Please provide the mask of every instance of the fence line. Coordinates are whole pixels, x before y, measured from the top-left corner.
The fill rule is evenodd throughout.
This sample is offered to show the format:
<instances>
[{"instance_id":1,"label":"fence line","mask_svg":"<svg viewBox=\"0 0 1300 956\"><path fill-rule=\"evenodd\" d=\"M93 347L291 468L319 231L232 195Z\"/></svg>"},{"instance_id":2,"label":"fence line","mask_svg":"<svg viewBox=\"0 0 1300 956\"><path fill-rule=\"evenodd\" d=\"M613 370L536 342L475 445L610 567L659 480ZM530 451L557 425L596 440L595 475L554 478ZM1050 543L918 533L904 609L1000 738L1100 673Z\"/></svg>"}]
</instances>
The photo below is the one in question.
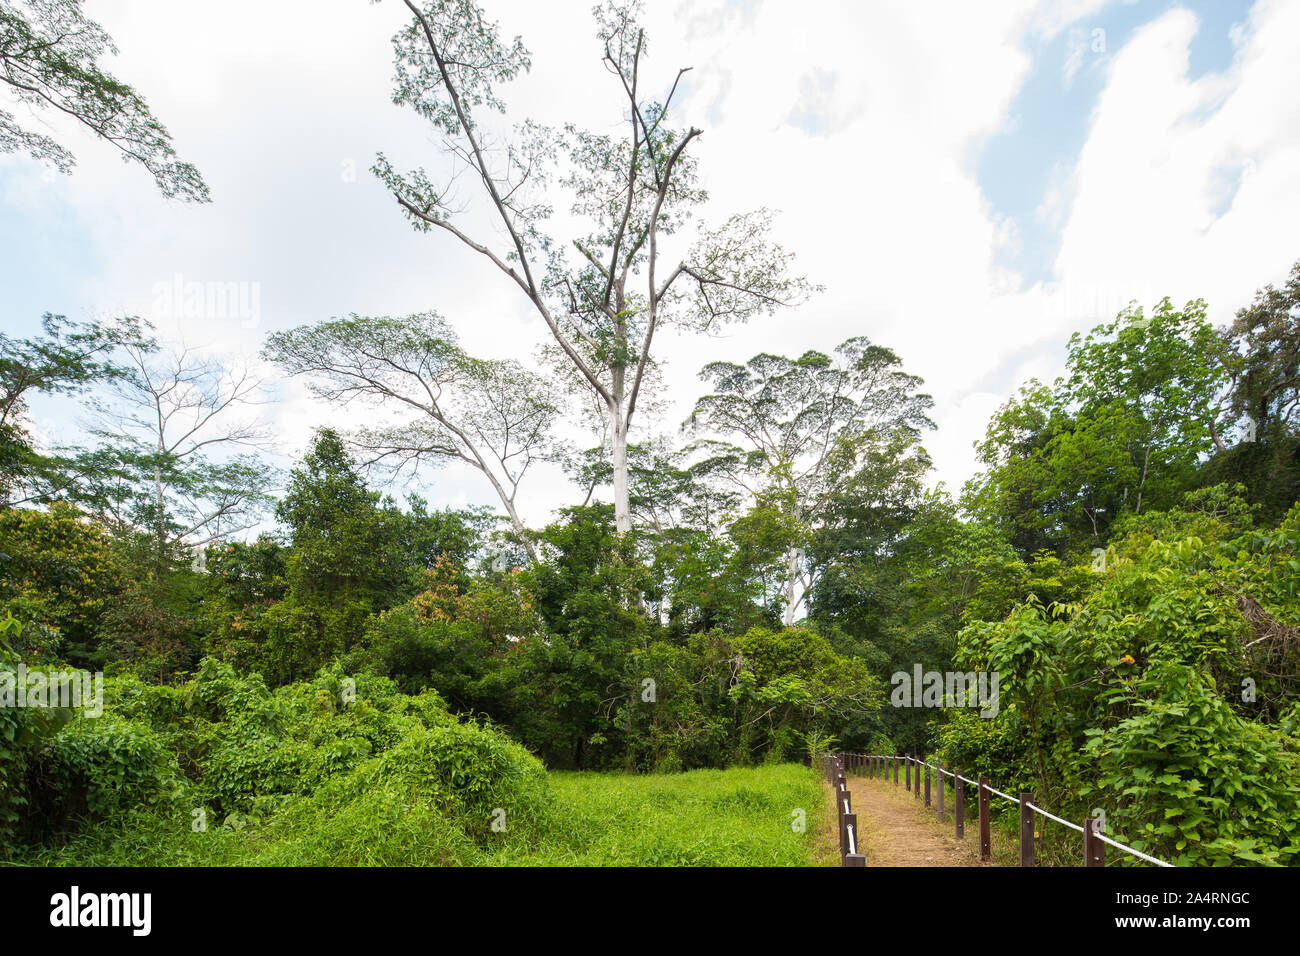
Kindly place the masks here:
<instances>
[{"instance_id":1,"label":"fence line","mask_svg":"<svg viewBox=\"0 0 1300 956\"><path fill-rule=\"evenodd\" d=\"M840 753L822 757L823 772L836 791L842 866L865 867L865 857L860 851L856 816L852 811L846 775L857 769L872 778L889 778L892 763L894 785L899 785L901 761L905 786L919 800L922 795L922 767L924 771L924 806L931 807L931 770L935 771L937 785L937 812L940 820L945 820L945 775L953 779L955 836L964 837L965 804L964 783L977 787L981 861L991 860L990 794L1018 805L1020 816L1020 866L1035 866L1035 840L1034 815L1038 814L1083 834L1085 867L1105 866L1105 844L1156 866L1169 867L1173 865L1137 850L1105 835L1103 821L1094 817L1086 817L1082 826L1063 819L1035 805L1029 791L1014 797L992 787L984 774L976 780L911 755L891 755L852 753Z\"/></svg>"}]
</instances>

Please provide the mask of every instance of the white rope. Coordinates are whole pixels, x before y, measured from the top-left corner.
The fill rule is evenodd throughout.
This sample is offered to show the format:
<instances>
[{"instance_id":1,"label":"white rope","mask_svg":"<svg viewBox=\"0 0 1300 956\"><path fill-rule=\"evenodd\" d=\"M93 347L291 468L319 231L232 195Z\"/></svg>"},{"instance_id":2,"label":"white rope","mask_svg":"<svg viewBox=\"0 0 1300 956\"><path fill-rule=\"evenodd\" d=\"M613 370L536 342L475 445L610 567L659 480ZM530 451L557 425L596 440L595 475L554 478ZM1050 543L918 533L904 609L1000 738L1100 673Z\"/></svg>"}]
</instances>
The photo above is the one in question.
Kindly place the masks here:
<instances>
[{"instance_id":1,"label":"white rope","mask_svg":"<svg viewBox=\"0 0 1300 956\"><path fill-rule=\"evenodd\" d=\"M1107 837L1103 834L1099 833L1094 833L1095 837L1110 845L1140 858L1146 861L1162 867L1173 868L1173 864L1152 857Z\"/></svg>"},{"instance_id":2,"label":"white rope","mask_svg":"<svg viewBox=\"0 0 1300 956\"><path fill-rule=\"evenodd\" d=\"M987 789L991 792L1013 803L1019 804L1019 799L1004 793L994 788L990 785L986 785Z\"/></svg>"},{"instance_id":3,"label":"white rope","mask_svg":"<svg viewBox=\"0 0 1300 956\"><path fill-rule=\"evenodd\" d=\"M1038 807L1031 803L1027 803L1027 806L1046 817L1074 830L1081 833L1086 833L1084 828L1071 822L1058 817L1043 809Z\"/></svg>"}]
</instances>

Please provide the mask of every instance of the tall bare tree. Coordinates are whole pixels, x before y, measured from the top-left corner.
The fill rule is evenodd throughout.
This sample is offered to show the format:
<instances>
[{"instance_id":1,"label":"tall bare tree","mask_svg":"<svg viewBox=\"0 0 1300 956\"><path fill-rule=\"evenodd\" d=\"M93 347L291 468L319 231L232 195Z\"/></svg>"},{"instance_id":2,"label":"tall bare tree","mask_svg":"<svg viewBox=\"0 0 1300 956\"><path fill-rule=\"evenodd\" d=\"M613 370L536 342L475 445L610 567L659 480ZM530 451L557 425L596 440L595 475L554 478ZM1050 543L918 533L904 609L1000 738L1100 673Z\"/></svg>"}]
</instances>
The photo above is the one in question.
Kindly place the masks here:
<instances>
[{"instance_id":1,"label":"tall bare tree","mask_svg":"<svg viewBox=\"0 0 1300 956\"><path fill-rule=\"evenodd\" d=\"M553 457L558 447L549 433L561 410L556 389L515 362L484 360L469 356L458 343L454 330L437 314L427 313L396 319L352 316L272 334L263 354L291 374L309 377L311 391L327 401L347 403L357 398L399 412L395 422L363 429L351 437L354 444L370 456L368 463L384 463L398 470L408 465L459 460L481 472L491 484L530 558L537 557L519 512L517 498L522 481L534 463Z\"/></svg>"},{"instance_id":2,"label":"tall bare tree","mask_svg":"<svg viewBox=\"0 0 1300 956\"><path fill-rule=\"evenodd\" d=\"M505 111L496 88L526 72L532 63L520 39L502 43L496 27L471 0L403 0L414 19L393 38L396 55L395 103L409 105L441 132L449 161L438 183L423 168L400 174L382 153L372 167L417 230L443 232L494 265L529 301L574 373L602 407L608 423L617 530L625 533L632 525L628 483L628 435L651 367L656 333L670 325L701 333L802 301L812 289L803 278L790 275L791 254L769 239L771 215L765 210L734 215L715 229L699 227L695 240L670 256L665 244L708 197L699 187L690 147L702 133L697 127L675 128L668 119L685 70L679 70L661 99L653 99L642 71L647 48L637 3L604 3L595 12L603 65L624 96L623 136L587 131L570 124L559 132L525 121L503 145L480 121L485 113ZM463 179L500 223L502 240L470 235L454 186ZM559 189L568 197L571 212L587 231L565 242L543 230Z\"/></svg>"},{"instance_id":3,"label":"tall bare tree","mask_svg":"<svg viewBox=\"0 0 1300 956\"><path fill-rule=\"evenodd\" d=\"M131 373L115 382L113 398L91 401L94 417L92 432L110 443L96 454L106 467L87 494L105 518L117 525L147 529L159 571L178 545L199 548L255 525L266 503L274 475L246 449L261 447L269 435L253 414L253 406L261 403L261 383L247 368L202 355L186 347L158 354L130 345L123 349Z\"/></svg>"}]
</instances>

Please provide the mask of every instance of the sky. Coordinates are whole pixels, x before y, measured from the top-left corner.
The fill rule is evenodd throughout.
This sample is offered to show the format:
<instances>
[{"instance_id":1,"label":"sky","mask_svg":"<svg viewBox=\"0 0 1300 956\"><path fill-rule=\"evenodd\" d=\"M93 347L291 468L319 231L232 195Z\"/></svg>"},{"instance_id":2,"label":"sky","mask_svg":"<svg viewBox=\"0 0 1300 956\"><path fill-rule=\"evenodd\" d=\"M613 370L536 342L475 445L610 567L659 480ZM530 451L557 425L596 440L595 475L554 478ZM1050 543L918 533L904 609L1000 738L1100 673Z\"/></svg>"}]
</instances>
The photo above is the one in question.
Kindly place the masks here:
<instances>
[{"instance_id":1,"label":"sky","mask_svg":"<svg viewBox=\"0 0 1300 956\"><path fill-rule=\"evenodd\" d=\"M758 206L777 210L775 238L798 255L797 268L825 290L800 307L707 337L663 335L665 409L632 439L674 434L704 388L696 374L706 362L830 349L853 335L893 348L934 397L933 480L956 492L976 470L974 447L993 412L1026 380L1060 375L1069 334L1110 319L1129 302L1207 300L1212 321L1225 323L1265 283L1281 281L1300 249L1300 3L1277 0L1088 0L972 2L785 0L648 0L648 81L666 91L680 67L691 67L675 100L677 123L704 129L696 147L710 224ZM145 0L87 0L85 8L117 41L109 69L141 92L211 188L213 203L200 206L162 199L149 176L82 131L43 112L30 121L74 150L79 164L65 177L20 156L0 156L0 322L8 335L34 334L45 311L82 319L116 313L150 317L164 339L254 364L266 333L350 313L397 316L433 310L448 318L471 354L530 362L546 331L519 292L450 236L415 233L368 168L381 150L400 168L445 163L436 134L415 114L392 104L392 37L407 13L397 0L234 0L204 5ZM503 89L509 117L617 132L623 125L617 81L603 70L588 0L484 0L487 14L532 51L532 72ZM277 465L287 467L304 450L314 426L355 422L359 415L319 406L301 385L266 368ZM436 505L495 504L489 485L467 467L424 472L417 487ZM537 525L576 495L559 470L540 470L519 493L525 519ZM167 303L167 289L196 281L235 290L244 308L228 315L190 314ZM36 432L48 441L75 440L81 411L76 401L35 402ZM484 225L483 210L467 205L468 223Z\"/></svg>"}]
</instances>

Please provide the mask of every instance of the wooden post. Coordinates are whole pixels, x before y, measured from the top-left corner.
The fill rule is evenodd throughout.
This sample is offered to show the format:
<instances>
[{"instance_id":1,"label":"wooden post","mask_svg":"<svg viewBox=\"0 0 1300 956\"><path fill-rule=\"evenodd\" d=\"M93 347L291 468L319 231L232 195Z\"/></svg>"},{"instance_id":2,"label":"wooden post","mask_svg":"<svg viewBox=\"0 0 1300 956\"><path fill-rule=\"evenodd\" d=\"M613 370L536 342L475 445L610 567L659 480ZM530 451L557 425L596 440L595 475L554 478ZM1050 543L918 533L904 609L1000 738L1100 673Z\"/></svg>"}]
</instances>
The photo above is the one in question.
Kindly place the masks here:
<instances>
[{"instance_id":1,"label":"wooden post","mask_svg":"<svg viewBox=\"0 0 1300 956\"><path fill-rule=\"evenodd\" d=\"M847 827L850 819L856 819L856 815L852 811L850 791L845 787L839 793L837 797L838 801L839 817L841 840L841 855L848 854L848 834Z\"/></svg>"},{"instance_id":2,"label":"wooden post","mask_svg":"<svg viewBox=\"0 0 1300 956\"><path fill-rule=\"evenodd\" d=\"M964 837L964 781L961 777L959 769L954 769L954 802L955 836L960 839Z\"/></svg>"},{"instance_id":3,"label":"wooden post","mask_svg":"<svg viewBox=\"0 0 1300 956\"><path fill-rule=\"evenodd\" d=\"M927 762L924 769L924 804L927 809L931 806L931 769Z\"/></svg>"},{"instance_id":4,"label":"wooden post","mask_svg":"<svg viewBox=\"0 0 1300 956\"><path fill-rule=\"evenodd\" d=\"M842 852L841 866L846 867L865 868L865 856L862 852L861 839L858 829L857 818L855 814L847 814L846 819L845 834L849 837Z\"/></svg>"},{"instance_id":5,"label":"wooden post","mask_svg":"<svg viewBox=\"0 0 1300 956\"><path fill-rule=\"evenodd\" d=\"M914 756L915 765L915 784L914 797L919 800L921 795L921 777L922 773L921 758Z\"/></svg>"},{"instance_id":6,"label":"wooden post","mask_svg":"<svg viewBox=\"0 0 1300 956\"><path fill-rule=\"evenodd\" d=\"M910 792L912 788L912 762L911 755L905 755L905 789Z\"/></svg>"},{"instance_id":7,"label":"wooden post","mask_svg":"<svg viewBox=\"0 0 1300 956\"><path fill-rule=\"evenodd\" d=\"M1104 832L1104 827L1100 818L1086 817L1084 823L1084 845L1085 867L1105 867L1105 843L1096 837Z\"/></svg>"},{"instance_id":8,"label":"wooden post","mask_svg":"<svg viewBox=\"0 0 1300 956\"><path fill-rule=\"evenodd\" d=\"M1032 799L1032 793L1022 791L1019 796L1020 821L1020 867L1033 867L1035 863L1035 845L1034 812L1030 806Z\"/></svg>"},{"instance_id":9,"label":"wooden post","mask_svg":"<svg viewBox=\"0 0 1300 956\"><path fill-rule=\"evenodd\" d=\"M945 820L944 806L945 800L945 783L941 760L936 760L937 804L937 815L940 822Z\"/></svg>"},{"instance_id":10,"label":"wooden post","mask_svg":"<svg viewBox=\"0 0 1300 956\"><path fill-rule=\"evenodd\" d=\"M980 775L979 780L979 801L980 855L981 861L991 861L991 835L990 824L988 779L986 775Z\"/></svg>"},{"instance_id":11,"label":"wooden post","mask_svg":"<svg viewBox=\"0 0 1300 956\"><path fill-rule=\"evenodd\" d=\"M850 836L852 832L852 844L856 844L857 836L857 824L856 815L851 813L845 813L842 831L842 840L841 851L842 865L846 865L845 858L852 852L856 852L856 845L851 845Z\"/></svg>"},{"instance_id":12,"label":"wooden post","mask_svg":"<svg viewBox=\"0 0 1300 956\"><path fill-rule=\"evenodd\" d=\"M899 777L900 773L899 762L899 757L896 753L893 758L894 766L894 783L896 787L899 783Z\"/></svg>"}]
</instances>

